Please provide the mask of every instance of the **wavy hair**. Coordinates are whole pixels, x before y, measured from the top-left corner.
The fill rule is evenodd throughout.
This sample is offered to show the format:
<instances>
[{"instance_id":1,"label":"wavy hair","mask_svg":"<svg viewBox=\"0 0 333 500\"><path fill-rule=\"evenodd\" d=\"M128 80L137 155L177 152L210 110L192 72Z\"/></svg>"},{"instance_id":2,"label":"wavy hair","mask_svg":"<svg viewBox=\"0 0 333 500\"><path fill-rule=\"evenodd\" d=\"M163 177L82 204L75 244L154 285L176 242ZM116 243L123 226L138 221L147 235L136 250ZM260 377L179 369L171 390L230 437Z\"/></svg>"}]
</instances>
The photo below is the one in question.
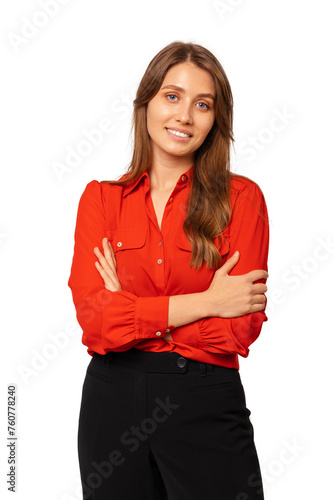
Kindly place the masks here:
<instances>
[{"instance_id":1,"label":"wavy hair","mask_svg":"<svg viewBox=\"0 0 333 500\"><path fill-rule=\"evenodd\" d=\"M151 166L152 154L150 138L147 129L147 105L159 91L168 70L179 63L190 62L210 73L215 83L216 97L214 104L215 120L213 125L204 142L194 153L194 167L190 193L187 200L186 209L187 216L183 226L184 231L191 244L192 252L190 265L196 269L200 268L205 260L207 268L216 269L221 266L222 259L219 251L221 244L221 233L229 224L231 217L230 194L230 146L234 142L233 131L233 98L229 82L222 66L215 56L206 48L198 44L175 41L166 46L156 54L149 64L139 84L134 102L131 132L134 128L134 141L132 158L125 175L120 181L101 181L122 185L133 181ZM218 235L219 247L217 248L212 240Z\"/></svg>"}]
</instances>

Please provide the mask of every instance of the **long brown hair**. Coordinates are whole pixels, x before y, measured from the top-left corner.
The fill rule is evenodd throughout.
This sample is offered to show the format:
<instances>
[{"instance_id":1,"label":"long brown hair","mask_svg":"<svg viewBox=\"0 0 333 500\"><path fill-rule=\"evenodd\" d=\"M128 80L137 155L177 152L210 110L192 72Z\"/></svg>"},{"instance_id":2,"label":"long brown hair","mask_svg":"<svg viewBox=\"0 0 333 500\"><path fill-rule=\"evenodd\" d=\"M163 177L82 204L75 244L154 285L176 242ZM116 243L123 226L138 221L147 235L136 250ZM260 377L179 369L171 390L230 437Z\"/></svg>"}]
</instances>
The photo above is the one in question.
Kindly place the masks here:
<instances>
[{"instance_id":1,"label":"long brown hair","mask_svg":"<svg viewBox=\"0 0 333 500\"><path fill-rule=\"evenodd\" d=\"M230 147L234 141L233 134L233 98L230 85L224 70L220 63L209 50L198 44L176 41L169 44L156 54L149 64L140 82L134 102L134 108L131 131L134 129L134 143L132 159L127 169L125 178L117 181L101 181L116 184L125 184L140 176L151 165L152 153L150 139L147 129L147 105L158 92L167 72L171 67L184 62L191 62L210 73L215 83L216 97L214 105L215 121L203 144L194 153L194 168L190 195L187 202L187 217L184 223L183 228L191 244L192 250L192 256L190 265L196 269L200 268L205 260L208 268L215 269L221 266L221 256L213 241L217 235L220 249L221 239L220 233L228 226L231 217L230 196Z\"/></svg>"}]
</instances>

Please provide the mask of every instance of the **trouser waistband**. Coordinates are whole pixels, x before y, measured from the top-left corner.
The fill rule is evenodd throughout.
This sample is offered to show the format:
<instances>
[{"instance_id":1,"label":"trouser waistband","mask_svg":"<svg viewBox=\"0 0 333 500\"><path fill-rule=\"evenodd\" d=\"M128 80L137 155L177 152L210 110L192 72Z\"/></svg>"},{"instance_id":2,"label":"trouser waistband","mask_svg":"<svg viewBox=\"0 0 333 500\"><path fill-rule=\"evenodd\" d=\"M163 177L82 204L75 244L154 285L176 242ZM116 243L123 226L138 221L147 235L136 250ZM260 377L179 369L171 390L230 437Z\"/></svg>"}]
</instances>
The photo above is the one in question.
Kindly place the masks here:
<instances>
[{"instance_id":1,"label":"trouser waistband","mask_svg":"<svg viewBox=\"0 0 333 500\"><path fill-rule=\"evenodd\" d=\"M201 376L212 375L214 372L214 367L230 373L231 368L213 365L187 358L175 352L158 352L146 351L133 348L126 351L120 352L110 351L104 355L95 352L93 358L104 364L118 366L127 369L132 369L145 372L164 373L185 373L189 371L198 371Z\"/></svg>"}]
</instances>

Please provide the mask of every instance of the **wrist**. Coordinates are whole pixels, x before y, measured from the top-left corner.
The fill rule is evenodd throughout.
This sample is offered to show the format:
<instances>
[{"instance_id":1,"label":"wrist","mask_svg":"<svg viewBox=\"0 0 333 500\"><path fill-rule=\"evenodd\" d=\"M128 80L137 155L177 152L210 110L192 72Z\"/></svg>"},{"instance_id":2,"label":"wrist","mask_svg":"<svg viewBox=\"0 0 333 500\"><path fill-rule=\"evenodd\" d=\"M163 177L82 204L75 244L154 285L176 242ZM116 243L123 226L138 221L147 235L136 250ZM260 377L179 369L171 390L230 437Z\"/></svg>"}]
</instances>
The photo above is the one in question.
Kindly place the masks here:
<instances>
[{"instance_id":1,"label":"wrist","mask_svg":"<svg viewBox=\"0 0 333 500\"><path fill-rule=\"evenodd\" d=\"M214 305L212 299L212 295L208 288L206 291L200 293L201 297L200 298L200 314L201 318L215 316L216 314L214 309Z\"/></svg>"}]
</instances>

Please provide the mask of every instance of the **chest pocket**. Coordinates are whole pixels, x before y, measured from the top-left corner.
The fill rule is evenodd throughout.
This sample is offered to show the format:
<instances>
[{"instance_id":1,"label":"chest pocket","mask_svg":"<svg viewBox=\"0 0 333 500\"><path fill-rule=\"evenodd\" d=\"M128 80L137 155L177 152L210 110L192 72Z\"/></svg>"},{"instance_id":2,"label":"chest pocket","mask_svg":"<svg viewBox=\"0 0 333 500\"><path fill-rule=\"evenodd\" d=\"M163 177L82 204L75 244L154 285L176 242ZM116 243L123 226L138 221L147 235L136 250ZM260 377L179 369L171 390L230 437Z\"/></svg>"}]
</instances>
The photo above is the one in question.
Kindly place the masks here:
<instances>
[{"instance_id":1,"label":"chest pocket","mask_svg":"<svg viewBox=\"0 0 333 500\"><path fill-rule=\"evenodd\" d=\"M183 230L184 229L179 229L177 232L177 240L176 238L177 246L181 249L190 252L192 251L191 245L188 239ZM221 246L219 250L221 256L228 254L230 246L229 245L229 240L228 233L226 232L222 232L221 235ZM218 236L216 236L213 240L214 245L218 248L219 247L219 243Z\"/></svg>"},{"instance_id":2,"label":"chest pocket","mask_svg":"<svg viewBox=\"0 0 333 500\"><path fill-rule=\"evenodd\" d=\"M120 230L112 231L108 231L107 234L108 239L109 239L115 253L115 254L120 253L126 250L137 249L143 248L146 242L147 234L147 229L122 229Z\"/></svg>"}]
</instances>

